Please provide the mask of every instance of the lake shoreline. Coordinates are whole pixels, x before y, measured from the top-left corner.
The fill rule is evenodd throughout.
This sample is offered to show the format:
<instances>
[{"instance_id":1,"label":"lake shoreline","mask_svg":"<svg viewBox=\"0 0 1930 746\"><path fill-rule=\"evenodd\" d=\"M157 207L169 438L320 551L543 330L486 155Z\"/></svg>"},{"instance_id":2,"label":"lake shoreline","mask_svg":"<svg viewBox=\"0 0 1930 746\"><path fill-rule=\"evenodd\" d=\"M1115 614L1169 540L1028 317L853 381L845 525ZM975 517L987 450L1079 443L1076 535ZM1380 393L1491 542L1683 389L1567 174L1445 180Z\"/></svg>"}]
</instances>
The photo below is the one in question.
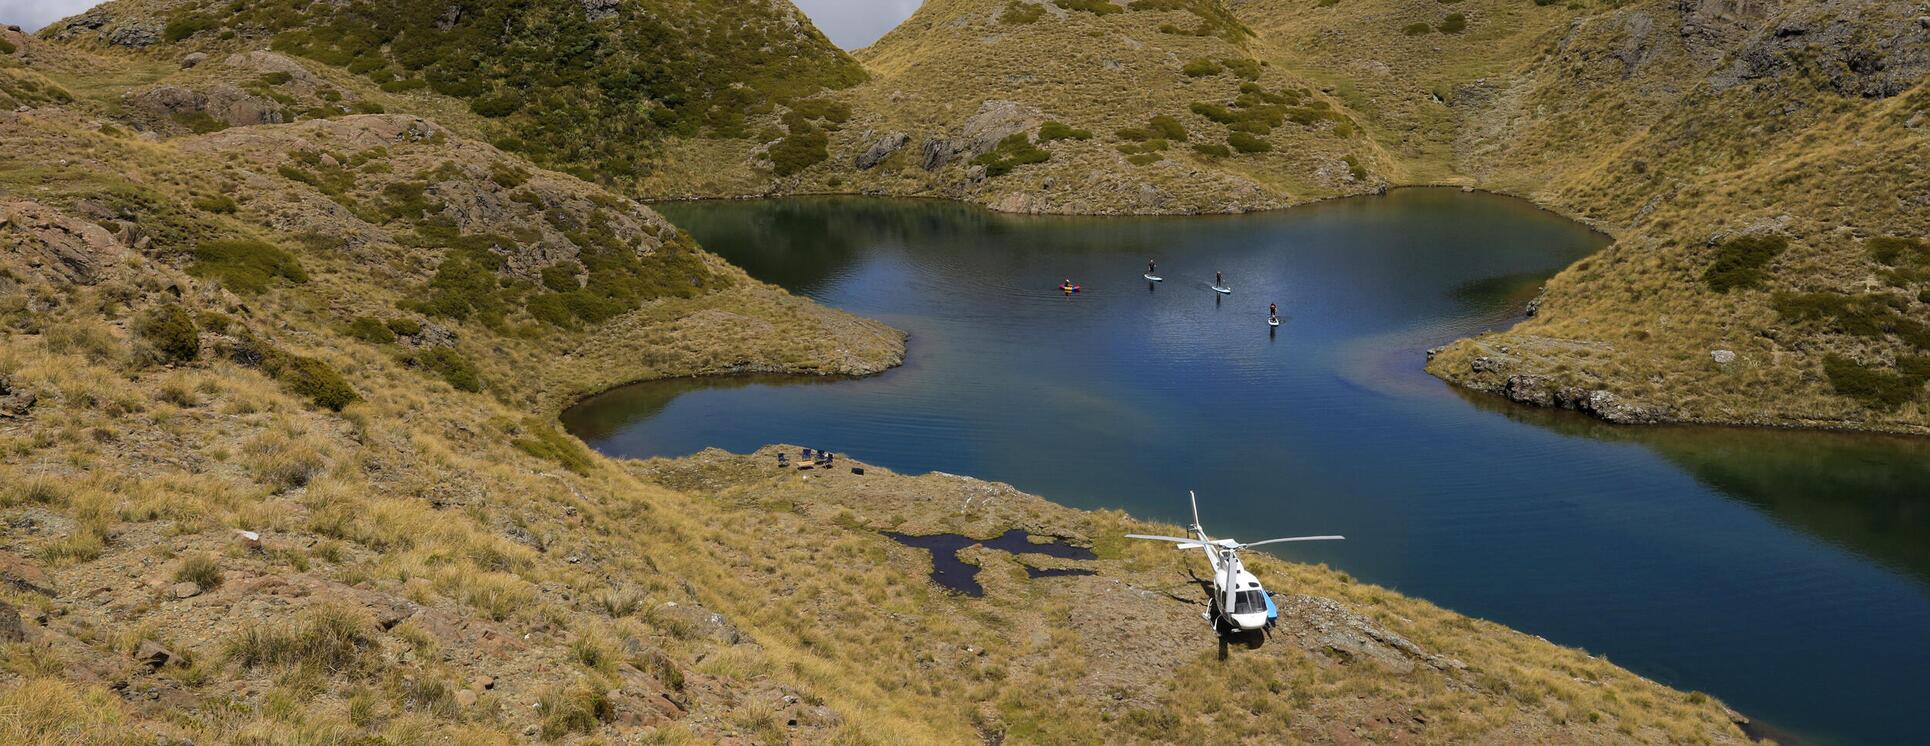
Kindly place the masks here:
<instances>
[{"instance_id":1,"label":"lake shoreline","mask_svg":"<svg viewBox=\"0 0 1930 746\"><path fill-rule=\"evenodd\" d=\"M991 204L945 196L852 192L776 192L760 194L656 198L642 198L645 205L747 202L775 199L829 199L850 198L937 202L979 209L998 215L1079 218L1234 218L1286 212L1334 202L1387 197L1390 193L1407 190L1452 190L1515 200L1585 228L1614 242L1621 236L1602 223L1569 212L1529 195L1448 182L1389 185L1378 191L1359 194L1330 196L1292 202L1286 205L1234 212L1129 212L1125 213L1021 212L1002 210ZM1506 382L1488 383L1432 365L1431 356L1420 368L1430 375L1459 388L1533 408L1577 411L1604 422L1626 426L1653 425L1688 425L1882 434L1916 438L1930 438L1930 428L1828 419L1781 421L1754 418L1686 417L1672 416L1657 408L1631 420L1593 409L1511 396ZM691 376L675 375L633 380L579 396L560 407L559 412L603 393L635 384ZM699 377L765 373L790 374L791 370L773 369L694 374ZM1462 337L1443 344L1442 348L1471 343L1474 337ZM860 373L853 378L872 376L903 362L879 370ZM1515 318L1516 324L1531 317ZM803 375L846 375L807 373Z\"/></svg>"}]
</instances>

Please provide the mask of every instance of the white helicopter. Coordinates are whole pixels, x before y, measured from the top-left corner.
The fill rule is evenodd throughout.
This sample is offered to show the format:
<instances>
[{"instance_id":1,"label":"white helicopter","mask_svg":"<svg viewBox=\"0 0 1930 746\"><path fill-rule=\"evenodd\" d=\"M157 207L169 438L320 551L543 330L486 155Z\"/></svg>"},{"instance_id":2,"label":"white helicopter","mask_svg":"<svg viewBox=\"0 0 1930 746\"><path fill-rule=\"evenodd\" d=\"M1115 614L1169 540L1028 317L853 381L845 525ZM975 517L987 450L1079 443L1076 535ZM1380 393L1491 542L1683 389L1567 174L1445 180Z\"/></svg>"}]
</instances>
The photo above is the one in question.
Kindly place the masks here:
<instances>
[{"instance_id":1,"label":"white helicopter","mask_svg":"<svg viewBox=\"0 0 1930 746\"><path fill-rule=\"evenodd\" d=\"M1189 491L1194 517L1190 530L1195 538L1185 538L1151 535L1126 534L1126 538L1173 542L1182 550L1199 548L1204 550L1213 571L1214 598L1213 609L1218 618L1215 624L1223 623L1226 629L1234 631L1251 631L1270 627L1278 617L1277 608L1256 577L1245 569L1238 555L1239 550L1262 545L1289 542L1343 540L1343 536L1333 535L1280 538L1244 543L1229 539L1213 539L1204 532L1199 520L1196 495Z\"/></svg>"}]
</instances>

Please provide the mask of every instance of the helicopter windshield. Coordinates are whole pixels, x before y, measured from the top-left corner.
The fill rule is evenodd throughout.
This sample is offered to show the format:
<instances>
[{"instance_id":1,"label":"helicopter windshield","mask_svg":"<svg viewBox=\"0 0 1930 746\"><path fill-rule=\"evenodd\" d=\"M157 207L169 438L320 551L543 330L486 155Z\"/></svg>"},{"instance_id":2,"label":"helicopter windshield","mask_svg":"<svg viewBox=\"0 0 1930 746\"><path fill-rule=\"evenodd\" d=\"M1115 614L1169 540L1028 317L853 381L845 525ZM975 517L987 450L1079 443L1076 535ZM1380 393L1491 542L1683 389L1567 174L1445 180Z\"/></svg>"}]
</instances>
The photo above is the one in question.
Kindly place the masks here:
<instances>
[{"instance_id":1,"label":"helicopter windshield","mask_svg":"<svg viewBox=\"0 0 1930 746\"><path fill-rule=\"evenodd\" d=\"M1235 601L1232 613L1239 614L1261 613L1266 610L1265 600L1261 591L1256 590L1238 591L1235 596Z\"/></svg>"}]
</instances>

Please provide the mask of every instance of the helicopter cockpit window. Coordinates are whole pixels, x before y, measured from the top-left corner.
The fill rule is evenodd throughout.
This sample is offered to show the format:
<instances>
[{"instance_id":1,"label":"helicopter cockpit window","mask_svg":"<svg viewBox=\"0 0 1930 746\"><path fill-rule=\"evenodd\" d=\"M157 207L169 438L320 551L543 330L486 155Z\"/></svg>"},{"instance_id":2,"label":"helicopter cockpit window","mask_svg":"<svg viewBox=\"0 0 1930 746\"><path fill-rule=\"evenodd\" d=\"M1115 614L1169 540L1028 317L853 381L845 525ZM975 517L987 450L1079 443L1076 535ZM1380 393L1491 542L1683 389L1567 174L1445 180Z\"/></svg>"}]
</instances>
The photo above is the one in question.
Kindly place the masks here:
<instances>
[{"instance_id":1,"label":"helicopter cockpit window","mask_svg":"<svg viewBox=\"0 0 1930 746\"><path fill-rule=\"evenodd\" d=\"M1265 601L1261 591L1249 590L1236 592L1233 613L1238 614L1257 613L1266 611Z\"/></svg>"}]
</instances>

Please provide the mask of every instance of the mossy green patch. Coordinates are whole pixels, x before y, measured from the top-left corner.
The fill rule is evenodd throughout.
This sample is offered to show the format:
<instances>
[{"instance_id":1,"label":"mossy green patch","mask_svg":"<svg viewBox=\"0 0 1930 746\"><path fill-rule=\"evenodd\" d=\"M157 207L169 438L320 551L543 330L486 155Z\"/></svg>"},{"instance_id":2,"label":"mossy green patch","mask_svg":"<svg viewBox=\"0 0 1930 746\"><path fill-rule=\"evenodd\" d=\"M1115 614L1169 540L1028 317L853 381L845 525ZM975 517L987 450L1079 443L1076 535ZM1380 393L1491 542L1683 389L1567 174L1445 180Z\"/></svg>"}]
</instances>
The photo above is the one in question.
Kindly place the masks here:
<instances>
[{"instance_id":1,"label":"mossy green patch","mask_svg":"<svg viewBox=\"0 0 1930 746\"><path fill-rule=\"evenodd\" d=\"M357 317L350 322L345 330L347 336L374 344L388 344L393 343L398 339L395 331L382 321L368 317Z\"/></svg>"},{"instance_id":2,"label":"mossy green patch","mask_svg":"<svg viewBox=\"0 0 1930 746\"><path fill-rule=\"evenodd\" d=\"M1107 0L1053 0L1054 4L1061 8L1066 10L1087 12L1097 15L1108 15L1122 13L1125 9Z\"/></svg>"},{"instance_id":3,"label":"mossy green patch","mask_svg":"<svg viewBox=\"0 0 1930 746\"><path fill-rule=\"evenodd\" d=\"M1738 288L1751 289L1760 287L1768 264L1787 248L1787 240L1781 236L1766 234L1737 237L1717 246L1715 259L1705 272L1703 279L1713 291L1725 293Z\"/></svg>"},{"instance_id":4,"label":"mossy green patch","mask_svg":"<svg viewBox=\"0 0 1930 746\"><path fill-rule=\"evenodd\" d=\"M1089 140L1094 134L1088 130L1074 128L1057 121L1046 121L1040 127L1038 134L1038 143L1043 144L1063 140Z\"/></svg>"},{"instance_id":5,"label":"mossy green patch","mask_svg":"<svg viewBox=\"0 0 1930 746\"><path fill-rule=\"evenodd\" d=\"M215 280L231 291L242 294L258 294L265 291L275 282L304 283L309 278L298 260L291 254L271 244L254 239L229 239L203 242L196 246L188 271L191 275Z\"/></svg>"},{"instance_id":6,"label":"mossy green patch","mask_svg":"<svg viewBox=\"0 0 1930 746\"><path fill-rule=\"evenodd\" d=\"M1016 133L1003 139L995 149L973 160L973 164L985 167L988 178L1001 176L1020 166L1047 162L1051 157L1050 153L1034 145L1026 133Z\"/></svg>"},{"instance_id":7,"label":"mossy green patch","mask_svg":"<svg viewBox=\"0 0 1930 746\"><path fill-rule=\"evenodd\" d=\"M478 392L483 388L480 371L476 365L453 348L439 346L410 352L403 357L405 364L432 373L459 391Z\"/></svg>"},{"instance_id":8,"label":"mossy green patch","mask_svg":"<svg viewBox=\"0 0 1930 746\"><path fill-rule=\"evenodd\" d=\"M1830 355L1825 358L1825 372L1834 390L1839 394L1856 400L1873 409L1893 411L1921 396L1926 381L1930 381L1930 357L1916 356L1899 357L1895 370L1885 370L1872 366L1865 366L1845 357Z\"/></svg>"},{"instance_id":9,"label":"mossy green patch","mask_svg":"<svg viewBox=\"0 0 1930 746\"><path fill-rule=\"evenodd\" d=\"M150 309L136 320L134 331L147 342L166 360L172 362L189 362L199 355L199 337L198 330L190 315L179 303L166 303Z\"/></svg>"},{"instance_id":10,"label":"mossy green patch","mask_svg":"<svg viewBox=\"0 0 1930 746\"><path fill-rule=\"evenodd\" d=\"M1043 6L1015 0L1009 0L999 17L1000 22L1009 25L1022 25L1034 23L1042 19L1046 12Z\"/></svg>"},{"instance_id":11,"label":"mossy green patch","mask_svg":"<svg viewBox=\"0 0 1930 746\"><path fill-rule=\"evenodd\" d=\"M592 457L579 441L559 431L548 423L531 421L523 425L524 435L513 439L512 444L527 454L554 462L575 473L586 474L593 464Z\"/></svg>"}]
</instances>

